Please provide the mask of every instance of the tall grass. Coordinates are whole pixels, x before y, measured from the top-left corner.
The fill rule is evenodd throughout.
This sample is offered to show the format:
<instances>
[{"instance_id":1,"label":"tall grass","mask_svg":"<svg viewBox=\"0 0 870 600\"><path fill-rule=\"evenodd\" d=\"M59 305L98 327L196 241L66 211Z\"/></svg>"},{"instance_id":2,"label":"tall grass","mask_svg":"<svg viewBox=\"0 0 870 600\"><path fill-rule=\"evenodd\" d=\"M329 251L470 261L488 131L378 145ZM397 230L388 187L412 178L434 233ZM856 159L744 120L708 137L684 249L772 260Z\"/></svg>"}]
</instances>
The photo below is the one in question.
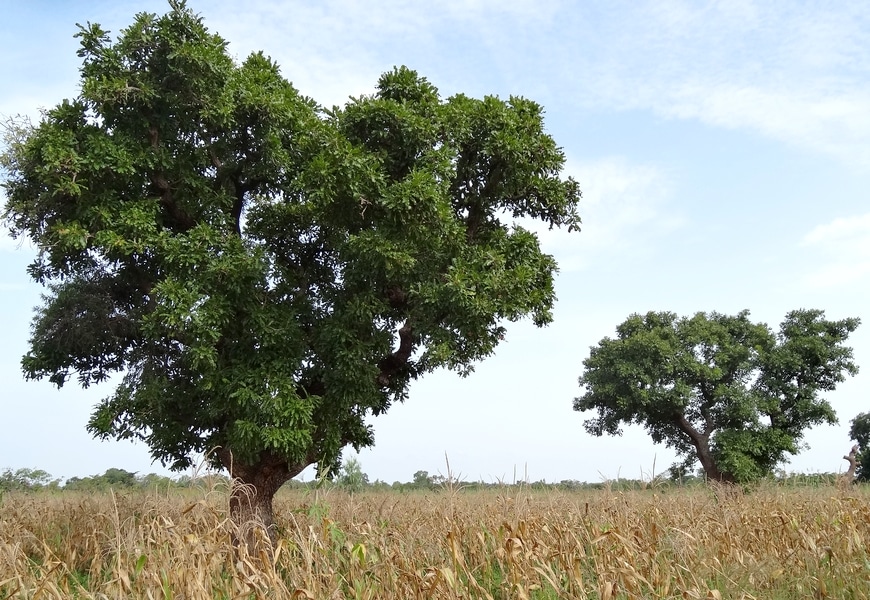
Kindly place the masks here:
<instances>
[{"instance_id":1,"label":"tall grass","mask_svg":"<svg viewBox=\"0 0 870 600\"><path fill-rule=\"evenodd\" d=\"M439 493L364 493L281 491L275 501L281 539L272 555L252 556L232 551L226 489L90 495L70 493L5 495L0 506L0 598L327 598L530 598L783 598L867 598L870 593L870 496L862 489L771 487L746 493L710 489L576 492L537 491L524 486L482 491L445 490Z\"/></svg>"}]
</instances>

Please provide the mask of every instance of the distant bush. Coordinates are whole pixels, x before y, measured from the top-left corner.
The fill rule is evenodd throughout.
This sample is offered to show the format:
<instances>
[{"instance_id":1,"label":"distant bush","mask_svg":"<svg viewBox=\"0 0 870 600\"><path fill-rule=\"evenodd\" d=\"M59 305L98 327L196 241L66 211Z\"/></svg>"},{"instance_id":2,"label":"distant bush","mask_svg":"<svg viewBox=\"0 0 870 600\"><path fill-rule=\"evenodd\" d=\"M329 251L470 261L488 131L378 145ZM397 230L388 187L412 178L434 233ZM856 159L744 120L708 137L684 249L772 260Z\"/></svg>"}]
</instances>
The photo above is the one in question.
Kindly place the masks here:
<instances>
[{"instance_id":1,"label":"distant bush","mask_svg":"<svg viewBox=\"0 0 870 600\"><path fill-rule=\"evenodd\" d=\"M53 480L50 474L45 471L37 469L21 468L14 471L7 468L0 475L0 492L25 491L34 491L46 488L57 489L61 480Z\"/></svg>"}]
</instances>

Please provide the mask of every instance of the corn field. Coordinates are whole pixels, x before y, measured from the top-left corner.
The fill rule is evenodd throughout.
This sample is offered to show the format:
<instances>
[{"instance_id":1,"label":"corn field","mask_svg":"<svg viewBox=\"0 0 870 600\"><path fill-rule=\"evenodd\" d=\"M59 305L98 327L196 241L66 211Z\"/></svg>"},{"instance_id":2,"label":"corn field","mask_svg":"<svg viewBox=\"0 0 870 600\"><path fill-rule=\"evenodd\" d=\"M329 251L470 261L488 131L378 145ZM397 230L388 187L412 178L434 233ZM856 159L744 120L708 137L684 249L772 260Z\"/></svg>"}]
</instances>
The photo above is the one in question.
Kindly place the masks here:
<instances>
[{"instance_id":1,"label":"corn field","mask_svg":"<svg viewBox=\"0 0 870 600\"><path fill-rule=\"evenodd\" d=\"M777 598L870 598L870 496L864 489L770 487L744 492L705 488L559 492L507 485L495 490L446 489L428 493L365 492L351 496L337 489L316 491L281 490L274 503L281 537L273 552L254 555L232 548L227 489L85 495L71 492L4 495L0 509L0 598L42 599L61 598L235 599L240 598L352 599L394 598L399 599L462 598L468 599Z\"/></svg>"}]
</instances>

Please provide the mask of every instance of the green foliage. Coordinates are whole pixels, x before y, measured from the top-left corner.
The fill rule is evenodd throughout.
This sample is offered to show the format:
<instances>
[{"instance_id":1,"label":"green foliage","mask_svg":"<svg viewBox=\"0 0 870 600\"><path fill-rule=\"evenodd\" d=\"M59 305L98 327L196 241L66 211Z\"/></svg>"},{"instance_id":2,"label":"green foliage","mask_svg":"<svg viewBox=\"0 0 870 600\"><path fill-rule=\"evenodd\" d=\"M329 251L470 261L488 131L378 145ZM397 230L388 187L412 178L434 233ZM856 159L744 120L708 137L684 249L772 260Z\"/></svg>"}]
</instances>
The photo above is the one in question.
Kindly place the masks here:
<instances>
[{"instance_id":1,"label":"green foliage","mask_svg":"<svg viewBox=\"0 0 870 600\"><path fill-rule=\"evenodd\" d=\"M414 489L429 490L436 489L445 483L445 477L438 475L430 475L428 471L421 471L414 472L412 482L406 485Z\"/></svg>"},{"instance_id":2,"label":"green foliage","mask_svg":"<svg viewBox=\"0 0 870 600\"><path fill-rule=\"evenodd\" d=\"M530 316L539 327L553 318L555 259L541 251L537 237L516 223L525 218L577 230L579 190L574 180L559 178L565 156L543 129L542 108L526 98L441 98L433 85L404 66L382 75L375 92L328 112L299 93L270 59L256 52L237 65L220 38L178 0L167 15L139 14L115 41L97 24L80 27L81 94L45 112L37 125L11 128L3 160L7 198L5 217L15 237L28 236L40 250L28 272L48 289L34 320L29 351L22 361L25 376L64 385L74 375L83 387L123 372L123 380L95 411L88 427L96 436L145 440L155 458L177 470L189 467L192 453L204 453L243 476L265 471L286 479L313 463L334 471L344 446L359 448L374 443L366 418L407 397L409 382L441 366L466 375L475 362L490 355L504 335L503 323Z\"/></svg>"},{"instance_id":3,"label":"green foliage","mask_svg":"<svg viewBox=\"0 0 870 600\"><path fill-rule=\"evenodd\" d=\"M856 480L864 482L870 481L870 413L865 412L857 415L852 419L850 429L850 439L854 440L858 446L858 452L856 457L858 464L856 471Z\"/></svg>"},{"instance_id":4,"label":"green foliage","mask_svg":"<svg viewBox=\"0 0 870 600\"><path fill-rule=\"evenodd\" d=\"M144 489L188 487L189 483L182 478L178 480L152 473L138 478L136 473L116 468L111 468L101 475L69 478L61 487L61 479L53 479L51 475L44 470L23 468L14 471L8 468L0 474L0 492L52 490L85 491L103 491L113 488Z\"/></svg>"},{"instance_id":5,"label":"green foliage","mask_svg":"<svg viewBox=\"0 0 870 600\"><path fill-rule=\"evenodd\" d=\"M340 487L351 493L356 493L361 491L369 485L369 476L362 471L362 467L358 459L354 458L344 460L336 482Z\"/></svg>"},{"instance_id":6,"label":"green foliage","mask_svg":"<svg viewBox=\"0 0 870 600\"><path fill-rule=\"evenodd\" d=\"M136 476L136 472L129 472L125 470L116 468L110 468L103 474L84 478L74 477L67 480L64 486L65 490L88 491L93 491L106 490L114 488L126 488L131 489L139 486L139 481Z\"/></svg>"},{"instance_id":7,"label":"green foliage","mask_svg":"<svg viewBox=\"0 0 870 600\"><path fill-rule=\"evenodd\" d=\"M20 468L14 471L8 468L0 474L0 492L27 491L35 491L48 488L57 488L59 484L59 480L53 480L50 474L43 470L38 469Z\"/></svg>"},{"instance_id":8,"label":"green foliage","mask_svg":"<svg viewBox=\"0 0 870 600\"><path fill-rule=\"evenodd\" d=\"M191 482L189 477L181 477L176 480L169 477L152 473L142 476L137 476L136 473L117 468L109 468L103 474L84 477L71 477L65 482L63 489L67 491L82 491L91 492L106 491L112 489L125 489L129 490L138 489L150 491L190 487Z\"/></svg>"},{"instance_id":9,"label":"green foliage","mask_svg":"<svg viewBox=\"0 0 870 600\"><path fill-rule=\"evenodd\" d=\"M432 479L427 471L422 471L422 470L414 473L412 482L413 486L423 489L427 489L432 487L433 483Z\"/></svg>"},{"instance_id":10,"label":"green foliage","mask_svg":"<svg viewBox=\"0 0 870 600\"><path fill-rule=\"evenodd\" d=\"M585 422L586 430L595 435L620 435L622 424L642 424L656 443L664 443L685 458L684 464L675 466L675 472L685 473L698 459L709 478L727 481L752 481L768 474L790 454L798 453L804 430L815 424L836 422L835 412L820 393L833 391L846 374L855 375L859 369L852 360L852 349L843 344L860 323L858 319L827 321L822 310L799 310L788 313L777 336L765 325L751 323L746 310L734 317L713 313L681 318L672 313L654 311L642 316L634 314L618 327L616 339L604 338L584 362L585 370L580 382L586 393L574 401L575 411L597 410L597 416Z\"/></svg>"}]
</instances>

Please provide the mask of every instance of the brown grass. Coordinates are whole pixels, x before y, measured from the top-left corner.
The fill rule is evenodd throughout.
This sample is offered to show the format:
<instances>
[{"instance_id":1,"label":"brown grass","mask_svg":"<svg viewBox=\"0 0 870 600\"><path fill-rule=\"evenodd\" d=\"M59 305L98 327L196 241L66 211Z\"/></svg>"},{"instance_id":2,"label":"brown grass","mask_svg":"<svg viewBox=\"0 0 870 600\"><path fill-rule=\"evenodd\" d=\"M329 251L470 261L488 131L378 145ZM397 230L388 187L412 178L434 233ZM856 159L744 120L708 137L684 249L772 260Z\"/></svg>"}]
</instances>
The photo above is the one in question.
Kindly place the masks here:
<instances>
[{"instance_id":1,"label":"brown grass","mask_svg":"<svg viewBox=\"0 0 870 600\"><path fill-rule=\"evenodd\" d=\"M858 488L795 489L771 487L746 494L717 492L710 489L624 492L558 492L506 487L500 490L427 493L365 493L351 497L338 490L316 493L282 490L275 502L281 537L274 556L239 556L231 549L226 490L87 495L70 493L3 496L0 508L0 598L318 598L598 598L868 598L870 587L870 495Z\"/></svg>"}]
</instances>

